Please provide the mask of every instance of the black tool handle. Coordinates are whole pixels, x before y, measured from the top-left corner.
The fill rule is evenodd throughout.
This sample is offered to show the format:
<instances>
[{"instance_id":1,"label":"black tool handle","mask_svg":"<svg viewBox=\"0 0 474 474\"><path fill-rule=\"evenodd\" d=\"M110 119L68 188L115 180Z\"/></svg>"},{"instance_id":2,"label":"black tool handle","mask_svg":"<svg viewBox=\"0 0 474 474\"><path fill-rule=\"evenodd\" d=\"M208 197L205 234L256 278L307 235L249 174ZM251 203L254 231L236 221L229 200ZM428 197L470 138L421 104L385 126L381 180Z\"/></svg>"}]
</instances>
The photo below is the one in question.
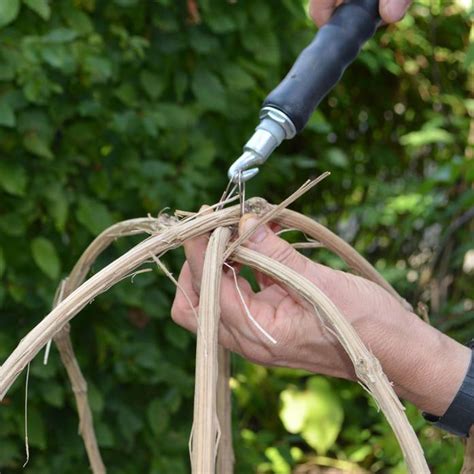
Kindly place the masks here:
<instances>
[{"instance_id":1,"label":"black tool handle","mask_svg":"<svg viewBox=\"0 0 474 474\"><path fill-rule=\"evenodd\" d=\"M364 43L373 36L380 22L378 0L351 0L336 9L328 23L321 27L314 39L302 52L285 78L267 97L264 102L263 107L270 106L283 111L291 120L295 126L297 132L301 131L308 121L312 113L324 97L339 81L344 71L355 59Z\"/></svg>"}]
</instances>

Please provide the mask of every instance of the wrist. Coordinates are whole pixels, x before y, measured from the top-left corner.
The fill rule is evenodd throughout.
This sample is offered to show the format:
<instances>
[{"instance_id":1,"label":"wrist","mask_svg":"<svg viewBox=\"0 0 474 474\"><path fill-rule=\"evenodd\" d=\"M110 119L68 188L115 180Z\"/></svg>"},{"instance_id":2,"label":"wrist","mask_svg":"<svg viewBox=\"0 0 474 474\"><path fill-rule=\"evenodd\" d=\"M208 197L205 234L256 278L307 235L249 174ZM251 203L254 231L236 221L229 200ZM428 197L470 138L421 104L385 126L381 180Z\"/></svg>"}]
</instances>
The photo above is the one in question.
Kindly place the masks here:
<instances>
[{"instance_id":1,"label":"wrist","mask_svg":"<svg viewBox=\"0 0 474 474\"><path fill-rule=\"evenodd\" d=\"M469 367L460 387L450 405L442 416L436 416L431 413L423 413L425 419L435 424L435 426L458 436L467 437L472 433L474 425L474 351L472 351ZM474 349L474 340L469 343L469 348Z\"/></svg>"},{"instance_id":2,"label":"wrist","mask_svg":"<svg viewBox=\"0 0 474 474\"><path fill-rule=\"evenodd\" d=\"M393 318L388 324L390 328L385 328L389 341L375 353L380 360L389 380L393 382L395 390L399 396L413 403L422 410L437 416L444 414L457 393L467 372L471 357L471 351L466 347L460 344L424 322L412 313L406 312L398 318Z\"/></svg>"},{"instance_id":3,"label":"wrist","mask_svg":"<svg viewBox=\"0 0 474 474\"><path fill-rule=\"evenodd\" d=\"M461 386L468 370L473 352L467 347L461 344L433 328L429 328L435 333L434 342L430 352L426 351L426 373L422 379L426 389L424 394L416 405L424 411L437 416L442 416L446 411L455 397Z\"/></svg>"}]
</instances>

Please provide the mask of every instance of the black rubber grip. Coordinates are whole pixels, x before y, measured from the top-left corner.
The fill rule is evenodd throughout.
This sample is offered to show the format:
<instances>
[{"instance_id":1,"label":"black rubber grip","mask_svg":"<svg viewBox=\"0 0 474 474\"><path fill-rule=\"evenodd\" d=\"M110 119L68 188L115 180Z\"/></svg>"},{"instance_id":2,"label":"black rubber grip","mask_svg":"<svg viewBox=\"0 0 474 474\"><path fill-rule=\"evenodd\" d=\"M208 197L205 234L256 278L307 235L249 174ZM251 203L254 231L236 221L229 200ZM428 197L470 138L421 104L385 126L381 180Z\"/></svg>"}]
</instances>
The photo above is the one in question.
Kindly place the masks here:
<instances>
[{"instance_id":1,"label":"black rubber grip","mask_svg":"<svg viewBox=\"0 0 474 474\"><path fill-rule=\"evenodd\" d=\"M302 52L285 78L267 97L264 102L263 107L270 106L283 111L292 121L298 132L302 130L308 121L312 113L321 101L340 79L344 71L355 59L364 43L373 36L380 22L378 0L352 0L337 8L328 23L321 27L314 39Z\"/></svg>"}]
</instances>

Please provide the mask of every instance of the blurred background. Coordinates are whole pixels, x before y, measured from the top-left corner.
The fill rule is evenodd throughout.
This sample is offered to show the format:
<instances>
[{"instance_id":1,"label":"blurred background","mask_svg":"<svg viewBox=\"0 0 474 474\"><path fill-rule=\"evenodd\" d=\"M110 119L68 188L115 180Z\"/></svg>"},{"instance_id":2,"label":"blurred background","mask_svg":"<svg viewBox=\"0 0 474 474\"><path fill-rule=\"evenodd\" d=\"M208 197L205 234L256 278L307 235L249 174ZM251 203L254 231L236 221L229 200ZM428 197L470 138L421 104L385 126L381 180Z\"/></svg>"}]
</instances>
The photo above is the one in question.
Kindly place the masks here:
<instances>
[{"instance_id":1,"label":"blurred background","mask_svg":"<svg viewBox=\"0 0 474 474\"><path fill-rule=\"evenodd\" d=\"M1 0L0 15L0 361L4 361L19 341L49 310L56 286L91 240L104 228L119 220L159 213L163 208L196 210L204 203L216 203L227 183L226 172L257 124L259 106L316 31L306 14L306 1L290 0ZM427 304L432 324L464 343L474 334L473 286L474 146L474 39L471 1L418 0L401 23L382 28L316 112L305 132L279 149L247 187L247 192L277 203L307 179L329 169L332 175L291 207L333 229L364 255L412 305ZM174 286L157 270L123 282L88 306L72 323L72 338L87 381L99 444L109 473L189 473L187 444L191 427L195 349L194 338L169 319ZM332 473L350 471L399 474L405 472L402 456L389 427L361 386L298 371L257 367L233 357L233 414L237 473ZM73 397L57 352L54 347L47 367L38 356L32 365L29 389L29 436L31 455L26 471L37 473L89 473ZM3 474L19 471L24 461L24 374L0 404L0 469ZM427 425L413 405L406 410L421 440L433 473L458 473L463 455L462 443ZM96 271L140 240L119 240L95 267ZM339 269L344 264L320 248L306 255ZM176 275L183 260L182 251L175 251L162 259Z\"/></svg>"}]
</instances>

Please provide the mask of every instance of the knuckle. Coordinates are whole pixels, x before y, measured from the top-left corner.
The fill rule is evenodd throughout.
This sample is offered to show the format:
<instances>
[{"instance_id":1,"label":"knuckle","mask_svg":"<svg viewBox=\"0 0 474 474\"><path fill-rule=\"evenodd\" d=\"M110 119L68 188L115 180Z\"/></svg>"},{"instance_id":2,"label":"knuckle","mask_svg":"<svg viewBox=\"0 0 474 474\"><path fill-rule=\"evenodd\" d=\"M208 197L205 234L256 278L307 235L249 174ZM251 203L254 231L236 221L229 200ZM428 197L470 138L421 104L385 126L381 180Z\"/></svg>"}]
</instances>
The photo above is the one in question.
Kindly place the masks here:
<instances>
[{"instance_id":1,"label":"knuckle","mask_svg":"<svg viewBox=\"0 0 474 474\"><path fill-rule=\"evenodd\" d=\"M179 319L179 315L178 310L176 304L177 303L174 303L171 309L171 317L174 322L177 323Z\"/></svg>"},{"instance_id":2,"label":"knuckle","mask_svg":"<svg viewBox=\"0 0 474 474\"><path fill-rule=\"evenodd\" d=\"M335 301L339 301L352 292L352 284L347 274L341 271L331 269L321 266L317 270L316 277L317 281L317 285L319 288L326 296Z\"/></svg>"},{"instance_id":3,"label":"knuckle","mask_svg":"<svg viewBox=\"0 0 474 474\"><path fill-rule=\"evenodd\" d=\"M292 266L297 260L300 256L290 245L285 242L277 246L274 251L272 257L279 262L284 263L288 266Z\"/></svg>"},{"instance_id":4,"label":"knuckle","mask_svg":"<svg viewBox=\"0 0 474 474\"><path fill-rule=\"evenodd\" d=\"M286 262L287 266L298 272L301 275L307 277L311 274L311 268L310 266L314 263L308 259L287 243L286 258Z\"/></svg>"},{"instance_id":5,"label":"knuckle","mask_svg":"<svg viewBox=\"0 0 474 474\"><path fill-rule=\"evenodd\" d=\"M173 303L171 310L171 317L174 322L178 324L182 325L182 321L184 320L184 312L185 314L184 308L182 302L179 297L176 297Z\"/></svg>"}]
</instances>

